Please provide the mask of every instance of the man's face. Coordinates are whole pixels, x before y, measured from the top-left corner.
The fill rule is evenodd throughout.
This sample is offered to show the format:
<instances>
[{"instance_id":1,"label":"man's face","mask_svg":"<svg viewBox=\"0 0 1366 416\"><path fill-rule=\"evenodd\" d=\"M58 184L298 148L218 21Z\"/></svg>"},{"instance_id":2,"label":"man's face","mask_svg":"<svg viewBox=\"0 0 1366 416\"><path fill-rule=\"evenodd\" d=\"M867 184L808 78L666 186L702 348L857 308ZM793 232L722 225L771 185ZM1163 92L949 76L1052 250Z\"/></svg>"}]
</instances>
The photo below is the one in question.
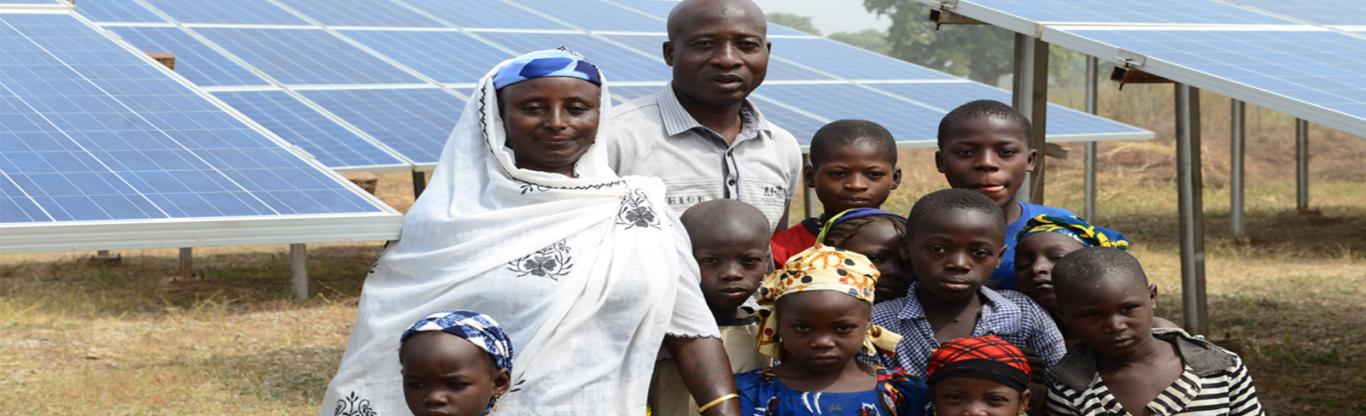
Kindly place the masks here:
<instances>
[{"instance_id":1,"label":"man's face","mask_svg":"<svg viewBox=\"0 0 1366 416\"><path fill-rule=\"evenodd\" d=\"M673 84L684 102L719 108L738 106L765 79L771 45L766 41L766 23L761 12L756 9L723 4L720 7L692 7L675 13L675 31L664 45L664 59L673 69Z\"/></svg>"}]
</instances>

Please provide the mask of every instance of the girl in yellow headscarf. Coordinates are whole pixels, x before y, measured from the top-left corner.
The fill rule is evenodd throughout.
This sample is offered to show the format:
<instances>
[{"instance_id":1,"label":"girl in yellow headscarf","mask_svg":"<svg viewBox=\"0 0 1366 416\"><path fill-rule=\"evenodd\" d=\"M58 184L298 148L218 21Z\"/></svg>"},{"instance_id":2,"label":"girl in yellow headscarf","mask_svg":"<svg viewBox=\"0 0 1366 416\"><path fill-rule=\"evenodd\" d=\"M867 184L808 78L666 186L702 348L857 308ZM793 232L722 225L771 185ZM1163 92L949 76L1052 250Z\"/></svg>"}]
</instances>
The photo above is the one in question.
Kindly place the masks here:
<instances>
[{"instance_id":1,"label":"girl in yellow headscarf","mask_svg":"<svg viewBox=\"0 0 1366 416\"><path fill-rule=\"evenodd\" d=\"M927 389L924 382L897 369L887 369L869 362L881 362L879 355L893 353L900 336L870 323L878 270L864 255L818 244L789 259L785 266L767 275L757 294L760 333L757 340L760 352L779 361L778 365L738 375L736 381L743 413L756 416L854 415L923 415L927 399Z\"/></svg>"}]
</instances>

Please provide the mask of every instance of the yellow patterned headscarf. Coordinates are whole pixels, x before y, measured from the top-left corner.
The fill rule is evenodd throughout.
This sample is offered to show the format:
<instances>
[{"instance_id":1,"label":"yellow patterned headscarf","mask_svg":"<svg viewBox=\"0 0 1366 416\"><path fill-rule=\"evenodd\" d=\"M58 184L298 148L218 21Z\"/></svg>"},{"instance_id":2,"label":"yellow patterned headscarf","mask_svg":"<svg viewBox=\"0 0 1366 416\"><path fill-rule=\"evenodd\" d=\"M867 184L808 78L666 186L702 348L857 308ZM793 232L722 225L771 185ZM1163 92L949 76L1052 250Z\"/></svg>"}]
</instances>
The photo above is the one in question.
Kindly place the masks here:
<instances>
[{"instance_id":1,"label":"yellow patterned headscarf","mask_svg":"<svg viewBox=\"0 0 1366 416\"><path fill-rule=\"evenodd\" d=\"M757 294L759 329L757 340L759 352L775 359L781 359L782 346L778 336L778 322L776 304L779 298L788 294L811 291L825 290L843 293L872 304L875 292L875 286L879 273L875 266L864 255L818 244L790 258L783 268L773 271L766 276ZM863 353L872 356L880 353L892 355L902 336L870 323L863 347Z\"/></svg>"}]
</instances>

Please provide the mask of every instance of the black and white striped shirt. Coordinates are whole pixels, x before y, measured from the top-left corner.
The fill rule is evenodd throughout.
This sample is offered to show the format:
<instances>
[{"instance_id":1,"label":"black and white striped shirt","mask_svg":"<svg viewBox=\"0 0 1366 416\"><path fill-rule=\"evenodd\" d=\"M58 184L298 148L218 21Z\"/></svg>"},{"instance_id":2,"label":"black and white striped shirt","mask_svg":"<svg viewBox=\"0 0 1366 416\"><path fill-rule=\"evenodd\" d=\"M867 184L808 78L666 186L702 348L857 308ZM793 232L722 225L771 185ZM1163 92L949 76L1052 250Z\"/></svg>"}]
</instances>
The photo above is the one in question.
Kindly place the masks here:
<instances>
[{"instance_id":1,"label":"black and white striped shirt","mask_svg":"<svg viewBox=\"0 0 1366 416\"><path fill-rule=\"evenodd\" d=\"M1174 343L1182 354L1185 368L1179 378L1146 406L1155 416L1219 416L1266 415L1259 402L1250 375L1238 356L1203 340L1194 338L1179 331L1168 330L1153 334L1159 339ZM1050 389L1047 403L1049 414L1063 416L1126 416L1130 415L1105 385L1095 367L1095 356L1082 345L1069 353L1054 373L1054 383ZM1080 373L1089 369L1089 382L1084 381L1087 376Z\"/></svg>"}]
</instances>

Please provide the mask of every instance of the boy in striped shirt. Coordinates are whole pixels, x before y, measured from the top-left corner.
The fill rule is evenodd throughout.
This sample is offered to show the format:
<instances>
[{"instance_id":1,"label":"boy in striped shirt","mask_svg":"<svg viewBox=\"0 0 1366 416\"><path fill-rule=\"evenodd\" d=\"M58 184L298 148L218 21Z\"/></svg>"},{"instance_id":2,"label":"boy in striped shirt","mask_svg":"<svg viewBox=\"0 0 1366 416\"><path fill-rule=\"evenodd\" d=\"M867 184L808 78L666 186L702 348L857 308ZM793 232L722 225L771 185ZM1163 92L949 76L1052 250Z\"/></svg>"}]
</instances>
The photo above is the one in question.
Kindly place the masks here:
<instances>
[{"instance_id":1,"label":"boy in striped shirt","mask_svg":"<svg viewBox=\"0 0 1366 416\"><path fill-rule=\"evenodd\" d=\"M1053 382L1047 404L1050 414L1092 416L1265 415L1248 372L1237 355L1178 329L1153 329L1153 310L1156 292L1149 288L1147 278L1136 258L1119 249L1094 247L1071 252L1053 267L1053 281L1062 317L1076 332L1082 343L1072 348L1051 373Z\"/></svg>"}]
</instances>

